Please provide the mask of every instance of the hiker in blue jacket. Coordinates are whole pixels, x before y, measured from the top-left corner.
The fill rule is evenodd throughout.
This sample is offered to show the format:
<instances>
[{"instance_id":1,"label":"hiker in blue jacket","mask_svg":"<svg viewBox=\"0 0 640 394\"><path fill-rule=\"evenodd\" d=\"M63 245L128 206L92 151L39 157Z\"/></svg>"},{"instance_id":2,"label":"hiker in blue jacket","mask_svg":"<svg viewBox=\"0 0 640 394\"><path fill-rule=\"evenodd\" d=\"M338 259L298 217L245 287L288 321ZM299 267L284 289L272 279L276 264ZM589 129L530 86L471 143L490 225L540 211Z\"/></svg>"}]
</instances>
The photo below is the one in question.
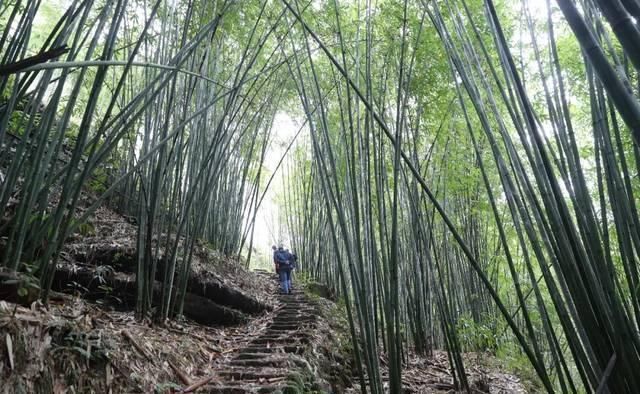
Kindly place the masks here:
<instances>
[{"instance_id":1,"label":"hiker in blue jacket","mask_svg":"<svg viewBox=\"0 0 640 394\"><path fill-rule=\"evenodd\" d=\"M290 285L291 271L291 255L288 251L284 249L283 245L279 245L278 248L274 254L274 258L276 262L276 268L279 275L281 285L281 289L284 294L290 294L291 292L289 285Z\"/></svg>"}]
</instances>

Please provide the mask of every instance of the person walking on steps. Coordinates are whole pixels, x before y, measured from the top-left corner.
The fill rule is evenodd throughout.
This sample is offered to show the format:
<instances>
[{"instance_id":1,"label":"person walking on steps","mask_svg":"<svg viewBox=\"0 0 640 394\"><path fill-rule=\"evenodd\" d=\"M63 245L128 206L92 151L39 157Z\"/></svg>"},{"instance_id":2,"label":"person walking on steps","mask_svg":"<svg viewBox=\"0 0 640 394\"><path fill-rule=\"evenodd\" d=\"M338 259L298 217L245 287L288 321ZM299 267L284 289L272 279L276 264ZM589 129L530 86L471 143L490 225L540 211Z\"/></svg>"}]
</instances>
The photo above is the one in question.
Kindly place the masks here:
<instances>
[{"instance_id":1,"label":"person walking on steps","mask_svg":"<svg viewBox=\"0 0 640 394\"><path fill-rule=\"evenodd\" d=\"M284 249L283 245L279 245L278 248L274 254L274 256L276 263L277 271L279 275L281 286L281 290L283 294L290 294L290 288L289 288L291 273L291 255L288 251Z\"/></svg>"},{"instance_id":2,"label":"person walking on steps","mask_svg":"<svg viewBox=\"0 0 640 394\"><path fill-rule=\"evenodd\" d=\"M292 283L293 271L298 268L297 267L297 259L298 259L297 255L294 250L291 254L290 252L291 259L290 262L291 272L289 276L289 290L291 291L293 290Z\"/></svg>"}]
</instances>

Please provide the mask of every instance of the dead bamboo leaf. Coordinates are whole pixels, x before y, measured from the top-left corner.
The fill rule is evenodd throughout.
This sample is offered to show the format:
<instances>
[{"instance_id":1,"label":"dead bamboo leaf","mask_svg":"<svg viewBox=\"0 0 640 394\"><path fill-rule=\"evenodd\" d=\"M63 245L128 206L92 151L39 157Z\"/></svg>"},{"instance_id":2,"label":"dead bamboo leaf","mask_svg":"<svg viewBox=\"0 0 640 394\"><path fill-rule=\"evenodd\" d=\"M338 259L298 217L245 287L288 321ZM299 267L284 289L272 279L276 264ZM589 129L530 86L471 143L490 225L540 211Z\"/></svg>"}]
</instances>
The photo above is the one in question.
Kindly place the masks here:
<instances>
[{"instance_id":1,"label":"dead bamboo leaf","mask_svg":"<svg viewBox=\"0 0 640 394\"><path fill-rule=\"evenodd\" d=\"M216 377L216 375L212 375L199 381L186 388L183 392L184 393L190 393L207 384L211 381Z\"/></svg>"},{"instance_id":2,"label":"dead bamboo leaf","mask_svg":"<svg viewBox=\"0 0 640 394\"><path fill-rule=\"evenodd\" d=\"M110 363L107 363L105 367L106 385L110 390L113 377L112 376L112 368Z\"/></svg>"},{"instance_id":3,"label":"dead bamboo leaf","mask_svg":"<svg viewBox=\"0 0 640 394\"><path fill-rule=\"evenodd\" d=\"M14 357L13 353L12 338L11 336L8 332L6 335L6 343L7 351L9 359L9 363L12 371L14 368Z\"/></svg>"},{"instance_id":4,"label":"dead bamboo leaf","mask_svg":"<svg viewBox=\"0 0 640 394\"><path fill-rule=\"evenodd\" d=\"M130 341L136 350L137 350L146 358L151 362L154 362L153 358L149 355L147 353L143 347L137 343L137 342L128 331L123 329L122 331L122 335Z\"/></svg>"},{"instance_id":5,"label":"dead bamboo leaf","mask_svg":"<svg viewBox=\"0 0 640 394\"><path fill-rule=\"evenodd\" d=\"M169 360L167 360L169 365L174 371L182 383L187 387L191 385L191 382L187 375L172 362Z\"/></svg>"}]
</instances>

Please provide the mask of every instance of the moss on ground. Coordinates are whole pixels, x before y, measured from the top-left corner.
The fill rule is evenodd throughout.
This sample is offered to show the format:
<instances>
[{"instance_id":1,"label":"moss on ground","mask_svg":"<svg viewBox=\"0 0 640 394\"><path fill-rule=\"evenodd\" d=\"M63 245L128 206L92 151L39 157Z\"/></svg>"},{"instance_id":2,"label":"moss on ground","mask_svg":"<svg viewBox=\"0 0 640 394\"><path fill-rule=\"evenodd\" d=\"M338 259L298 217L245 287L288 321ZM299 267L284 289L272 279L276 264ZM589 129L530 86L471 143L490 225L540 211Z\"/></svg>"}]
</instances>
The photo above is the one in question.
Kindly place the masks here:
<instances>
[{"instance_id":1,"label":"moss on ground","mask_svg":"<svg viewBox=\"0 0 640 394\"><path fill-rule=\"evenodd\" d=\"M334 292L327 286L321 283L317 282L308 282L306 285L307 294L309 294L329 300L336 302L337 298Z\"/></svg>"},{"instance_id":2,"label":"moss on ground","mask_svg":"<svg viewBox=\"0 0 640 394\"><path fill-rule=\"evenodd\" d=\"M320 379L305 392L323 393L332 392L342 392L352 384L356 367L353 357L353 349L346 311L344 304L339 302L329 288L321 283L309 281L304 288L309 300L317 304L320 316L318 329L319 337L315 344L318 357L316 361L317 369Z\"/></svg>"}]
</instances>

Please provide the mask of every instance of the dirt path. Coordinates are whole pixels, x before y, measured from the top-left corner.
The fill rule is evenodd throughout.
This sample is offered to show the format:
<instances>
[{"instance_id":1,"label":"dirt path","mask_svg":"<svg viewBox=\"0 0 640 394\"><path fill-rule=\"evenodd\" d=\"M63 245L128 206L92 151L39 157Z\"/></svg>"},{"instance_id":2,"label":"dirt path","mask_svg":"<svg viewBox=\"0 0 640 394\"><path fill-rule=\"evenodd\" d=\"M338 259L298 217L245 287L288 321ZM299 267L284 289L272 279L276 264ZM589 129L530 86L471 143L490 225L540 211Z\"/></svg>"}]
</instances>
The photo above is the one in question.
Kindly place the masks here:
<instances>
[{"instance_id":1,"label":"dirt path","mask_svg":"<svg viewBox=\"0 0 640 394\"><path fill-rule=\"evenodd\" d=\"M265 328L262 333L233 355L230 359L218 372L219 378L212 384L206 386L206 392L232 394L252 393L299 392L312 388L314 373L313 368L305 358L305 354L308 350L318 321L318 311L315 304L301 291L295 289L292 295L278 295L279 306L274 312L273 319Z\"/></svg>"}]
</instances>

